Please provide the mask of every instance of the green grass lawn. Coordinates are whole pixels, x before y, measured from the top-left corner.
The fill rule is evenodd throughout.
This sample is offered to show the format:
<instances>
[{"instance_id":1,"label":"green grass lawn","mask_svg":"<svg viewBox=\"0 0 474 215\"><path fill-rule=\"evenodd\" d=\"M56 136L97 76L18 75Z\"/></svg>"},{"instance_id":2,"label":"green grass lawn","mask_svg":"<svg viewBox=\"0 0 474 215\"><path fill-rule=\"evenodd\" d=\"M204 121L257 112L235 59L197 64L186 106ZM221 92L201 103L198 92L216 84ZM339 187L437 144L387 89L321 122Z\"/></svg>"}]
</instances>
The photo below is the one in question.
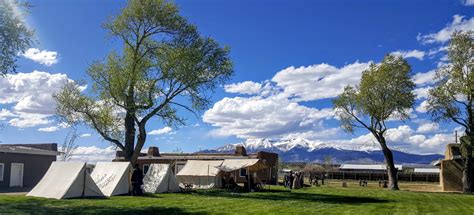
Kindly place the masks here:
<instances>
[{"instance_id":1,"label":"green grass lawn","mask_svg":"<svg viewBox=\"0 0 474 215\"><path fill-rule=\"evenodd\" d=\"M330 185L330 187L316 187L290 191L280 187L273 187L269 192L249 193L233 193L218 190L210 191L200 191L188 194L163 194L141 197L118 196L107 199L84 199L54 200L21 196L0 196L0 213L65 213L132 214L142 213L179 214L195 213L200 214L318 214L322 213L353 214L421 214L431 213L440 214L474 214L474 196L449 193L438 193L403 191L391 191L373 187L363 188L352 186L345 188Z\"/></svg>"}]
</instances>

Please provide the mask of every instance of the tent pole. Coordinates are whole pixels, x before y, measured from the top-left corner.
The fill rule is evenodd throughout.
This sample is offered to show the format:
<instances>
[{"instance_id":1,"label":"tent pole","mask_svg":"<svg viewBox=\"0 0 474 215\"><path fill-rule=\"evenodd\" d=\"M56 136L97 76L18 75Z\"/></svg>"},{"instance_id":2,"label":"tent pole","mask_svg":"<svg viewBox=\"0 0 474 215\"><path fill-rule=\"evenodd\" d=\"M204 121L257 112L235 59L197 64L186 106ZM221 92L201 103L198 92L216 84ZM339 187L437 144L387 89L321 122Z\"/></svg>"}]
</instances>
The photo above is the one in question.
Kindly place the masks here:
<instances>
[{"instance_id":1,"label":"tent pole","mask_svg":"<svg viewBox=\"0 0 474 215\"><path fill-rule=\"evenodd\" d=\"M207 184L209 187L209 166L208 164L207 178Z\"/></svg>"},{"instance_id":2,"label":"tent pole","mask_svg":"<svg viewBox=\"0 0 474 215\"><path fill-rule=\"evenodd\" d=\"M251 192L250 179L251 176L249 171L249 167L247 167L247 181L249 192Z\"/></svg>"},{"instance_id":3,"label":"tent pole","mask_svg":"<svg viewBox=\"0 0 474 215\"><path fill-rule=\"evenodd\" d=\"M83 174L83 184L81 197L84 197L85 195L86 179L87 163L85 163L83 169L84 169Z\"/></svg>"}]
</instances>

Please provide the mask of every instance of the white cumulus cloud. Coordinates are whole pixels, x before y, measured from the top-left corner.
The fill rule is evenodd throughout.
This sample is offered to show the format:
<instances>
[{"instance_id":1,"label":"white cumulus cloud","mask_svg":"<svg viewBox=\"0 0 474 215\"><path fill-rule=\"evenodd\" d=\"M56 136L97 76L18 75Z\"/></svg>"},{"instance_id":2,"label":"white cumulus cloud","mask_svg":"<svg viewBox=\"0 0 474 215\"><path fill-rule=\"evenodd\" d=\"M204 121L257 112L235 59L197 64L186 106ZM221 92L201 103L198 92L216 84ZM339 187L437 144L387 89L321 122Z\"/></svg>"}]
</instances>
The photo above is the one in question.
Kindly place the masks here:
<instances>
[{"instance_id":1,"label":"white cumulus cloud","mask_svg":"<svg viewBox=\"0 0 474 215\"><path fill-rule=\"evenodd\" d=\"M172 128L170 127L163 127L163 128L155 130L150 131L148 134L151 135L157 135L170 133L172 130Z\"/></svg>"},{"instance_id":2,"label":"white cumulus cloud","mask_svg":"<svg viewBox=\"0 0 474 215\"><path fill-rule=\"evenodd\" d=\"M309 130L318 125L319 120L332 118L334 115L332 108L322 109L318 109L306 107L288 99L280 94L267 97L256 96L248 98L237 97L231 98L225 98L215 103L213 107L205 112L203 117L203 121L219 128L212 133L216 135L227 136L234 135L238 137L245 138L280 137L296 132L304 132Z\"/></svg>"},{"instance_id":3,"label":"white cumulus cloud","mask_svg":"<svg viewBox=\"0 0 474 215\"><path fill-rule=\"evenodd\" d=\"M48 66L54 65L54 64L58 63L58 53L54 51L42 50L40 50L36 48L29 48L28 50L21 54L22 56L26 58L34 61L41 64Z\"/></svg>"},{"instance_id":4,"label":"white cumulus cloud","mask_svg":"<svg viewBox=\"0 0 474 215\"><path fill-rule=\"evenodd\" d=\"M413 75L412 80L415 84L423 86L423 85L427 85L436 83L435 74L436 76L436 70L430 70L430 71L422 73L415 73L417 74Z\"/></svg>"},{"instance_id":5,"label":"white cumulus cloud","mask_svg":"<svg viewBox=\"0 0 474 215\"><path fill-rule=\"evenodd\" d=\"M427 122L429 123L424 123L419 126L417 130L417 132L422 133L426 133L435 132L439 130L439 124L437 123L431 122Z\"/></svg>"},{"instance_id":6,"label":"white cumulus cloud","mask_svg":"<svg viewBox=\"0 0 474 215\"><path fill-rule=\"evenodd\" d=\"M297 68L293 67L289 67L277 73L272 79L277 85L282 88L285 94L289 97L294 96L301 101L310 101L319 99L335 97L342 92L345 86L358 84L359 82L363 71L367 69L371 62L364 63L356 62L340 68L326 64L318 64L306 67L301 67Z\"/></svg>"},{"instance_id":7,"label":"white cumulus cloud","mask_svg":"<svg viewBox=\"0 0 474 215\"><path fill-rule=\"evenodd\" d=\"M94 163L102 161L112 161L115 157L116 152L116 148L112 146L106 147L107 148L102 148L95 146L81 146L74 150L73 156L71 157L71 161L91 162Z\"/></svg>"},{"instance_id":8,"label":"white cumulus cloud","mask_svg":"<svg viewBox=\"0 0 474 215\"><path fill-rule=\"evenodd\" d=\"M465 19L465 16L458 15L454 15L453 17L453 21L446 26L446 27L435 33L433 33L425 35L418 35L417 39L423 43L427 44L432 43L443 43L448 41L453 33L457 30L467 31L470 30L474 30L474 17L468 18L470 19Z\"/></svg>"},{"instance_id":9,"label":"white cumulus cloud","mask_svg":"<svg viewBox=\"0 0 474 215\"><path fill-rule=\"evenodd\" d=\"M4 116L3 118L10 117L9 124L18 128L34 127L40 125L45 125L53 122L49 119L55 112L56 104L52 96L54 93L58 92L65 83L73 81L68 78L66 74L53 74L36 70L30 73L24 73L10 74L0 79L0 105L11 105L12 107L8 116Z\"/></svg>"},{"instance_id":10,"label":"white cumulus cloud","mask_svg":"<svg viewBox=\"0 0 474 215\"><path fill-rule=\"evenodd\" d=\"M253 82L251 81L243 81L245 82L231 84L227 85L224 86L225 91L231 93L247 94L251 95L258 94L260 91L262 87L262 84Z\"/></svg>"},{"instance_id":11,"label":"white cumulus cloud","mask_svg":"<svg viewBox=\"0 0 474 215\"><path fill-rule=\"evenodd\" d=\"M404 58L415 58L419 60L423 60L426 52L418 50L414 49L416 50L412 50L404 51L400 50L390 53L396 56L400 56Z\"/></svg>"}]
</instances>

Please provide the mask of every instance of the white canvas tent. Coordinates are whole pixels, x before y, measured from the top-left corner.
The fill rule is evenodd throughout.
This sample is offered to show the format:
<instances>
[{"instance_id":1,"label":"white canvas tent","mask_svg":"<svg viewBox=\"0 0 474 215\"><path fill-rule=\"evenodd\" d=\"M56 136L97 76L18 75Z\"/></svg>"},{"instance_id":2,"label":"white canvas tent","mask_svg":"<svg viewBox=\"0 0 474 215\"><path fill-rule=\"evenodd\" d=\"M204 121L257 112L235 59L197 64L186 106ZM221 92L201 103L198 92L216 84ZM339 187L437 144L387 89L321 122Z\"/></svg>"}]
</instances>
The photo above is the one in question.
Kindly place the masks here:
<instances>
[{"instance_id":1,"label":"white canvas tent","mask_svg":"<svg viewBox=\"0 0 474 215\"><path fill-rule=\"evenodd\" d=\"M220 171L217 167L223 163L223 160L188 160L186 164L183 168L177 175L178 181L181 183L193 184L193 188L201 189L218 188L222 187L221 186L221 180L219 176Z\"/></svg>"},{"instance_id":2,"label":"white canvas tent","mask_svg":"<svg viewBox=\"0 0 474 215\"><path fill-rule=\"evenodd\" d=\"M95 167L91 175L92 178L97 185L105 196L112 196L126 194L129 192L129 179L131 171L131 167L129 162L98 162Z\"/></svg>"},{"instance_id":3,"label":"white canvas tent","mask_svg":"<svg viewBox=\"0 0 474 215\"><path fill-rule=\"evenodd\" d=\"M41 197L59 199L82 197L104 197L103 193L102 193L86 170L86 164L82 162L53 162L48 170L41 180L27 195L28 196Z\"/></svg>"},{"instance_id":4,"label":"white canvas tent","mask_svg":"<svg viewBox=\"0 0 474 215\"><path fill-rule=\"evenodd\" d=\"M175 192L179 192L180 188L176 177L174 173L172 172L169 164L153 164L149 167L148 171L143 180L144 184L144 191L150 193L156 193Z\"/></svg>"},{"instance_id":5,"label":"white canvas tent","mask_svg":"<svg viewBox=\"0 0 474 215\"><path fill-rule=\"evenodd\" d=\"M222 164L218 167L217 168L225 172L229 172L241 169L249 169L253 171L254 171L265 168L267 167L265 165L260 163L258 159L225 159Z\"/></svg>"}]
</instances>

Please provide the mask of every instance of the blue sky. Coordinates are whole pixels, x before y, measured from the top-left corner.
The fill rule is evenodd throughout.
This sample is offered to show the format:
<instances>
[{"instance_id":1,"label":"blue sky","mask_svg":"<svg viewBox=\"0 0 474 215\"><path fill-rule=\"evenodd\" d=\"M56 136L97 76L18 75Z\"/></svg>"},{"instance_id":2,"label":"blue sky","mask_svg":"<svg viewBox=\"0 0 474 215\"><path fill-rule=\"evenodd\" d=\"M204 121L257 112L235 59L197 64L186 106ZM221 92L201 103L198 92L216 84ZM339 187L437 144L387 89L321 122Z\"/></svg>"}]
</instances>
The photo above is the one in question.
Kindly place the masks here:
<instances>
[{"instance_id":1,"label":"blue sky","mask_svg":"<svg viewBox=\"0 0 474 215\"><path fill-rule=\"evenodd\" d=\"M304 1L227 1L201 0L197 1L176 1L182 15L198 27L200 32L231 48L231 57L234 63L235 74L227 86L220 86L212 96L214 104L198 118L183 111L182 115L188 118L188 127L167 129L157 120L148 126L149 131L160 135L149 135L146 147L153 145L159 146L162 151L171 151L178 148L189 152L257 138L283 139L301 137L316 143L344 145L348 147L373 141L363 129L352 135L343 133L331 110L331 100L346 84L355 84L360 77L360 73L370 62L379 63L385 54L394 52L405 57L411 65L419 96L412 112L412 119L406 122L392 121L389 140L394 148L416 153L438 153L444 151L444 144L453 140L452 133L457 126L449 123L433 124L420 105L425 101L426 91L432 84L432 74L437 67L445 62L443 49L447 44L446 37L455 29L474 30L474 8L469 1ZM1 81L0 92L0 122L5 126L0 132L0 142L11 143L62 142L68 130L59 125L54 117L54 102L48 96L58 88L58 83L67 79L88 81L85 71L92 62L104 58L109 51L122 47L120 41L113 40L101 26L110 16L118 13L127 2L107 0L101 1L84 0L72 1L43 0L31 2L34 6L27 18L28 25L36 31L37 42L30 51L19 57L19 73ZM79 131L85 135L77 140L84 148L98 151L111 146L90 129L80 126Z\"/></svg>"}]
</instances>

